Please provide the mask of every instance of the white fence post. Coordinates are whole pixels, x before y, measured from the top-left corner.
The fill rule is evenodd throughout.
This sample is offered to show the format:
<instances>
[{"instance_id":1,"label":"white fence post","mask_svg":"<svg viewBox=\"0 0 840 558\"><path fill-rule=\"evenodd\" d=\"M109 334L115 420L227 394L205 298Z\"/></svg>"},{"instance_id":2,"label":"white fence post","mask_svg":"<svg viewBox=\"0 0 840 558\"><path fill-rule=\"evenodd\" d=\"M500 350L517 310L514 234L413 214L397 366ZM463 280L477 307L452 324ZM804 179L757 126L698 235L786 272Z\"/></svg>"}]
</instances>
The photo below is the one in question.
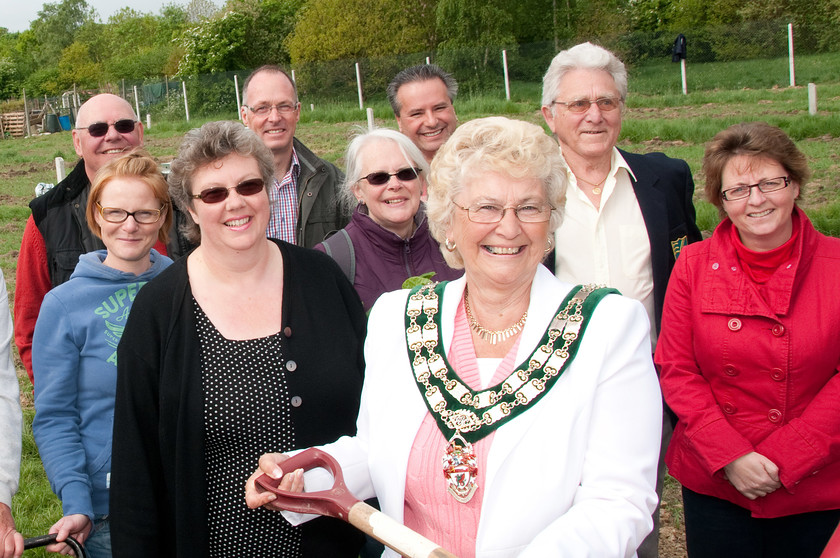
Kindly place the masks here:
<instances>
[{"instance_id":1,"label":"white fence post","mask_svg":"<svg viewBox=\"0 0 840 558\"><path fill-rule=\"evenodd\" d=\"M136 84L133 88L135 104L135 110L138 120L139 118L140 120L141 116L139 109L139 104L137 87Z\"/></svg>"},{"instance_id":2,"label":"white fence post","mask_svg":"<svg viewBox=\"0 0 840 558\"><path fill-rule=\"evenodd\" d=\"M686 62L685 58L680 59L681 64L681 68L682 90L684 95L687 95L687 83L686 66Z\"/></svg>"},{"instance_id":3,"label":"white fence post","mask_svg":"<svg viewBox=\"0 0 840 558\"><path fill-rule=\"evenodd\" d=\"M56 157L54 161L55 161L56 174L57 178L57 182L55 183L60 183L66 176L65 160L61 157Z\"/></svg>"},{"instance_id":4,"label":"white fence post","mask_svg":"<svg viewBox=\"0 0 840 558\"><path fill-rule=\"evenodd\" d=\"M789 61L790 87L795 87L795 74L794 53L793 30L792 24L790 22L788 25L788 39Z\"/></svg>"},{"instance_id":5,"label":"white fence post","mask_svg":"<svg viewBox=\"0 0 840 558\"><path fill-rule=\"evenodd\" d=\"M242 120L240 95L238 81L238 75L234 74L234 81L236 98L237 108L237 116L240 121Z\"/></svg>"},{"instance_id":6,"label":"white fence post","mask_svg":"<svg viewBox=\"0 0 840 558\"><path fill-rule=\"evenodd\" d=\"M808 86L809 112L810 115L817 115L817 100L816 83L809 83Z\"/></svg>"},{"instance_id":7,"label":"white fence post","mask_svg":"<svg viewBox=\"0 0 840 558\"><path fill-rule=\"evenodd\" d=\"M371 132L374 128L374 112L372 108L368 108L366 109L367 115L368 128Z\"/></svg>"},{"instance_id":8,"label":"white fence post","mask_svg":"<svg viewBox=\"0 0 840 558\"><path fill-rule=\"evenodd\" d=\"M189 113L187 95L186 82L182 80L182 86L184 102L186 121L189 122L190 118Z\"/></svg>"},{"instance_id":9,"label":"white fence post","mask_svg":"<svg viewBox=\"0 0 840 558\"><path fill-rule=\"evenodd\" d=\"M361 81L360 66L358 62L356 62L355 67L357 83L358 96L359 102L359 106L360 110L364 110L363 101L362 85Z\"/></svg>"},{"instance_id":10,"label":"white fence post","mask_svg":"<svg viewBox=\"0 0 840 558\"><path fill-rule=\"evenodd\" d=\"M146 127L147 129L151 129L151 116L148 112L146 115Z\"/></svg>"},{"instance_id":11,"label":"white fence post","mask_svg":"<svg viewBox=\"0 0 840 558\"><path fill-rule=\"evenodd\" d=\"M502 53L503 63L504 77L506 97L506 100L510 101L510 86L509 79L508 64L507 59L506 50L503 50Z\"/></svg>"}]
</instances>

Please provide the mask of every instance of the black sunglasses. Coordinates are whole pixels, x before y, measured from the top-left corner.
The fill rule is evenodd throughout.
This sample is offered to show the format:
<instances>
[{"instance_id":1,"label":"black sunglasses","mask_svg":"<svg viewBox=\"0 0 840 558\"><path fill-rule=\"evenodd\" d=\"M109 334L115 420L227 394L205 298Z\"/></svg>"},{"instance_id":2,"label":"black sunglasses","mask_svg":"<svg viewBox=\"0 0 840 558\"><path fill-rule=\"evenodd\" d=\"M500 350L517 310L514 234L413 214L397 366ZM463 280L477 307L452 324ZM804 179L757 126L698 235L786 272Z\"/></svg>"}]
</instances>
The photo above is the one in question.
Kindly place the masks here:
<instances>
[{"instance_id":1,"label":"black sunglasses","mask_svg":"<svg viewBox=\"0 0 840 558\"><path fill-rule=\"evenodd\" d=\"M92 137L101 137L106 135L110 126L113 126L116 131L123 134L134 132L136 121L131 119L122 119L111 124L104 122L98 122L86 127L75 128L78 130L87 130Z\"/></svg>"},{"instance_id":2,"label":"black sunglasses","mask_svg":"<svg viewBox=\"0 0 840 558\"><path fill-rule=\"evenodd\" d=\"M391 176L396 176L399 181L409 181L417 179L422 169L414 167L409 167L407 168L401 169L394 173L388 173L383 171L371 173L358 179L361 180L367 180L372 185L383 185L389 182Z\"/></svg>"},{"instance_id":3,"label":"black sunglasses","mask_svg":"<svg viewBox=\"0 0 840 558\"><path fill-rule=\"evenodd\" d=\"M198 194L189 194L192 199L201 199L204 203L213 204L224 201L229 195L229 191L235 189L240 196L249 196L254 195L260 192L264 189L264 183L262 179L255 178L244 181L233 187L228 188L222 187L217 187L206 189Z\"/></svg>"}]
</instances>

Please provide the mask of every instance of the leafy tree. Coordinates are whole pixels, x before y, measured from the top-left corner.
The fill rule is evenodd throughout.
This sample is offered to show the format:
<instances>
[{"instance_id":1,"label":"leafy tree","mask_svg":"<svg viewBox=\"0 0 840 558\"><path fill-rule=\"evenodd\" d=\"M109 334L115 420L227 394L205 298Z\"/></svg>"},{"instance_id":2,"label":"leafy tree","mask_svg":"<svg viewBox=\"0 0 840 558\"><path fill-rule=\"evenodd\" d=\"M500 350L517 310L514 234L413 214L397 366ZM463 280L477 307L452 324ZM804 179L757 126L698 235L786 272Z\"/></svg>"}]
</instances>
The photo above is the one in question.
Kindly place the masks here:
<instances>
[{"instance_id":1,"label":"leafy tree","mask_svg":"<svg viewBox=\"0 0 840 558\"><path fill-rule=\"evenodd\" d=\"M420 52L434 47L435 42L434 15L435 4L433 0L403 3L390 0L309 0L306 5L302 8L293 32L286 40L293 64L311 61L336 60Z\"/></svg>"},{"instance_id":2,"label":"leafy tree","mask_svg":"<svg viewBox=\"0 0 840 558\"><path fill-rule=\"evenodd\" d=\"M75 42L63 50L58 66L59 73L58 84L61 90L69 89L75 84L81 87L87 88L96 86L101 75L101 66L91 58L88 46L79 42ZM59 93L62 91L53 91L52 93Z\"/></svg>"},{"instance_id":3,"label":"leafy tree","mask_svg":"<svg viewBox=\"0 0 840 558\"><path fill-rule=\"evenodd\" d=\"M211 18L218 13L219 9L211 0L190 0L186 7L185 11L187 15L188 22L193 23L197 23Z\"/></svg>"},{"instance_id":4,"label":"leafy tree","mask_svg":"<svg viewBox=\"0 0 840 558\"><path fill-rule=\"evenodd\" d=\"M62 51L74 42L76 34L85 23L96 19L96 11L87 4L86 0L63 0L57 3L46 3L38 13L38 18L32 22L31 29L35 36L38 46L36 58L39 63L57 64Z\"/></svg>"}]
</instances>

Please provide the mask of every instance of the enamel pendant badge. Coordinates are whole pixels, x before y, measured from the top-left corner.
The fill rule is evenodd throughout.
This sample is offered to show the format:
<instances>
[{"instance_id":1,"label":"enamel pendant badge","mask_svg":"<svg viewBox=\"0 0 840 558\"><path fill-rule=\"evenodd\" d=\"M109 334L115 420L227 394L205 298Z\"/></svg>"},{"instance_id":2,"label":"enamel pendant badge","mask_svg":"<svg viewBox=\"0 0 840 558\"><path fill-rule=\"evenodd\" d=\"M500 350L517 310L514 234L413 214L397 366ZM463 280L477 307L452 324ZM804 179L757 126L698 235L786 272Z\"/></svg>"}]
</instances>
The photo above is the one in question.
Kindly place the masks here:
<instances>
[{"instance_id":1,"label":"enamel pendant badge","mask_svg":"<svg viewBox=\"0 0 840 558\"><path fill-rule=\"evenodd\" d=\"M447 490L459 503L466 503L470 501L478 486L477 481L478 468L477 463L477 458L474 452L472 444L467 441L457 432L450 440L442 457L443 472L447 483Z\"/></svg>"}]
</instances>

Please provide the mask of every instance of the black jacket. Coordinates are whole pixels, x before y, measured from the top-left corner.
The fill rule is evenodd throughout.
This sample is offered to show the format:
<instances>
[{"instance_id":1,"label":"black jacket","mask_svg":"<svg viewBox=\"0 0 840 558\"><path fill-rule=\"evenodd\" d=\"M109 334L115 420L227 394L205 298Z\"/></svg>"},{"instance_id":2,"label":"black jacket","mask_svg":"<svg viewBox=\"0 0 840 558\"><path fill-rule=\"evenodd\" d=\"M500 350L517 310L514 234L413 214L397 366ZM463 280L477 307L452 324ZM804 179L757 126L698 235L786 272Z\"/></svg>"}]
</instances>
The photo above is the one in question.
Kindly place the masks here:
<instances>
[{"instance_id":1,"label":"black jacket","mask_svg":"<svg viewBox=\"0 0 840 558\"><path fill-rule=\"evenodd\" d=\"M182 258L141 289L136 298L118 349L118 371L110 499L112 545L114 557L202 557L208 555L208 510L206 502L204 408L199 352L200 348L187 270L187 257ZM357 295L336 264L326 254L276 241L283 253L283 330L291 359L298 363L294 373L286 375L290 397L301 397L299 406L278 402L291 416L297 442L302 448L330 442L341 436L354 434L363 378L363 345L367 320ZM337 519L319 518L302 526L303 557L356 557L361 543L361 533Z\"/></svg>"}]
</instances>

